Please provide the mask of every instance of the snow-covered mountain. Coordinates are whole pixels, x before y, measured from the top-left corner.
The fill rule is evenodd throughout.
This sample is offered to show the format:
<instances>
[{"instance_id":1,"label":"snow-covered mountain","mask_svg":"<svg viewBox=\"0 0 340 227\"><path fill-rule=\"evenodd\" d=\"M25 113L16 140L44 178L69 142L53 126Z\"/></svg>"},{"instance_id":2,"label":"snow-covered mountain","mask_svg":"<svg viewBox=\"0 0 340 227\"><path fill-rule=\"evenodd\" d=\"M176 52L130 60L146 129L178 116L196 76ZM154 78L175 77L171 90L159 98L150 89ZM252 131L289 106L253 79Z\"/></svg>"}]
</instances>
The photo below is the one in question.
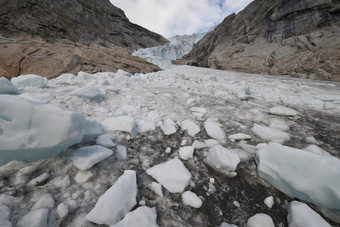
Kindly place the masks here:
<instances>
[{"instance_id":1,"label":"snow-covered mountain","mask_svg":"<svg viewBox=\"0 0 340 227\"><path fill-rule=\"evenodd\" d=\"M173 66L168 69L153 73L132 75L121 70L116 72L65 74L51 80L35 75L26 75L10 80L0 78L0 162L5 165L0 167L0 226L219 226L330 226L340 222L340 162L339 158L340 98L340 82L326 82L240 73L187 66ZM159 50L159 58L166 55L167 61L183 51L166 47L167 54Z\"/></svg>"},{"instance_id":2,"label":"snow-covered mountain","mask_svg":"<svg viewBox=\"0 0 340 227\"><path fill-rule=\"evenodd\" d=\"M182 58L185 55L189 53L192 49L195 43L202 39L206 33L199 33L199 34L176 36L169 39L170 43L160 46L142 49L140 49L134 52L133 55L144 59L149 62L159 66L160 68L165 69L173 67L172 61Z\"/></svg>"}]
</instances>

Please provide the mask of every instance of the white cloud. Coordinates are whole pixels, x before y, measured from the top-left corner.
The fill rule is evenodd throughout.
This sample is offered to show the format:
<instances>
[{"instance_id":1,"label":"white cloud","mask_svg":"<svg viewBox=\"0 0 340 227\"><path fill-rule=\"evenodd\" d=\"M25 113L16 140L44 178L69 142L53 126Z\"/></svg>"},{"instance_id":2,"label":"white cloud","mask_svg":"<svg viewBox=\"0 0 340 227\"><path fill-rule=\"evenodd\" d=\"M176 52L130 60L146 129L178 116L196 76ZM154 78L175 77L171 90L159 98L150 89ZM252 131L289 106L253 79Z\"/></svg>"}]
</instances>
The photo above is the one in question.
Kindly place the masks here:
<instances>
[{"instance_id":1,"label":"white cloud","mask_svg":"<svg viewBox=\"0 0 340 227\"><path fill-rule=\"evenodd\" d=\"M131 22L138 24L150 30L163 35L168 38L175 35L191 34L206 31L219 23L228 15L234 12L238 12L251 2L253 0L110 0L112 4L122 9Z\"/></svg>"}]
</instances>

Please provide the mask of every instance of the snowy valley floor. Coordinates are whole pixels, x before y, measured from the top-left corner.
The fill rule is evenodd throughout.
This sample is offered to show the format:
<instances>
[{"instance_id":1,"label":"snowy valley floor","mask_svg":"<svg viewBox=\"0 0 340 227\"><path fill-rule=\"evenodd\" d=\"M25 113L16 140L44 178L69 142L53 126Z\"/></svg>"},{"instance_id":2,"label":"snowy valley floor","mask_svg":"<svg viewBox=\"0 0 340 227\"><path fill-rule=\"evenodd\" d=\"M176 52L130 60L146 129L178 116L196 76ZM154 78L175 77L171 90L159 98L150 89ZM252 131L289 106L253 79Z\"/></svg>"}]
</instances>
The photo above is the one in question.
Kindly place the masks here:
<instances>
[{"instance_id":1,"label":"snowy valley floor","mask_svg":"<svg viewBox=\"0 0 340 227\"><path fill-rule=\"evenodd\" d=\"M13 185L16 173L0 179L0 202L10 210L8 220L15 226L18 221L23 223L22 218L43 195L51 194L54 202L50 205L47 219L50 226L101 226L85 220L85 216L95 207L99 197L109 189L126 170L136 170L138 191L136 207L143 205L156 208L158 226L219 226L224 222L246 227L248 219L259 212L270 216L276 226L288 226L287 217L290 202L296 199L279 191L258 175L256 160L256 152L272 141L294 148L303 149L318 153L327 153L340 159L340 83L246 74L185 66L178 66L159 72L132 76L124 72L114 73L101 73L93 75L82 73L76 78L69 75L51 80L43 88L19 87L25 98L54 105L63 109L81 113L94 119L110 129L119 127L106 119L113 119L122 116L129 116L137 123L130 129L119 129L126 132L109 131L116 146L112 148L113 154L85 171L77 169L70 157L73 151L78 148L96 144L96 140L74 145L56 157L22 165L20 169L26 166L36 166L35 170L28 174L29 181L48 172L47 178L36 184ZM163 197L155 193L156 189L151 190L151 183L157 181L146 172L156 165L172 160L177 156L191 174L191 181L184 191L193 191L203 202L201 208L194 208L183 203L182 193L171 193L166 188L162 188ZM212 167L219 160L207 161L210 148L219 144L237 154L240 160L234 173L232 162L221 172ZM189 151L179 154L179 148L193 145L195 149L192 157ZM274 199L274 205L270 209L263 201L272 195ZM78 88L88 87L86 92L75 92ZM336 227L336 223L324 217L327 222ZM318 210L317 206L307 203L313 208Z\"/></svg>"}]
</instances>

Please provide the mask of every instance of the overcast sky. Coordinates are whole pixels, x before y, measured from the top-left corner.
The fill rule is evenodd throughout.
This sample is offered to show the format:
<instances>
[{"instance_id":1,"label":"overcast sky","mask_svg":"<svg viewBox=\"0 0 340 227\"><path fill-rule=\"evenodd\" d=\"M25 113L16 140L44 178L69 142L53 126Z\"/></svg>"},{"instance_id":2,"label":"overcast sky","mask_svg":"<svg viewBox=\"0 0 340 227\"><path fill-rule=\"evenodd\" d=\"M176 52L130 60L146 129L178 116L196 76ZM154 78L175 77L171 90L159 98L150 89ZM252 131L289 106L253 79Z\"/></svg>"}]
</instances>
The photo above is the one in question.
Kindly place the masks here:
<instances>
[{"instance_id":1,"label":"overcast sky","mask_svg":"<svg viewBox=\"0 0 340 227\"><path fill-rule=\"evenodd\" d=\"M167 38L177 35L190 34L204 32L220 23L225 17L234 12L237 13L249 4L253 0L110 0L114 5L122 9L131 22L138 24L150 30L160 34Z\"/></svg>"}]
</instances>

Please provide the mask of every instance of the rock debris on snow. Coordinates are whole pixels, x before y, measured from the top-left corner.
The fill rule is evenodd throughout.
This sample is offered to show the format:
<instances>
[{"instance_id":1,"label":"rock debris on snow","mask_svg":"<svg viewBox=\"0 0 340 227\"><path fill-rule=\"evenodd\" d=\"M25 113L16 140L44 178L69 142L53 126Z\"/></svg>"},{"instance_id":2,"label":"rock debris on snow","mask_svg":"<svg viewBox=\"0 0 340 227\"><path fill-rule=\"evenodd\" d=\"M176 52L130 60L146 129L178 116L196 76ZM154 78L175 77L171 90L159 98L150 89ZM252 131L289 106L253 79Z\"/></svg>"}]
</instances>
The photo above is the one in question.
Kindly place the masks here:
<instances>
[{"instance_id":1,"label":"rock debris on snow","mask_svg":"<svg viewBox=\"0 0 340 227\"><path fill-rule=\"evenodd\" d=\"M183 192L186 187L190 184L191 176L191 174L180 160L176 158L175 158L163 163L156 165L149 169L147 169L146 173L151 176L159 182L164 187L170 192L173 193L179 193Z\"/></svg>"},{"instance_id":2,"label":"rock debris on snow","mask_svg":"<svg viewBox=\"0 0 340 227\"><path fill-rule=\"evenodd\" d=\"M102 224L111 225L115 224L121 220L137 203L136 199L137 191L136 172L132 170L126 170L122 176L116 181L114 185L105 192L98 200L95 206L86 216L86 220L90 221L97 224Z\"/></svg>"}]
</instances>

